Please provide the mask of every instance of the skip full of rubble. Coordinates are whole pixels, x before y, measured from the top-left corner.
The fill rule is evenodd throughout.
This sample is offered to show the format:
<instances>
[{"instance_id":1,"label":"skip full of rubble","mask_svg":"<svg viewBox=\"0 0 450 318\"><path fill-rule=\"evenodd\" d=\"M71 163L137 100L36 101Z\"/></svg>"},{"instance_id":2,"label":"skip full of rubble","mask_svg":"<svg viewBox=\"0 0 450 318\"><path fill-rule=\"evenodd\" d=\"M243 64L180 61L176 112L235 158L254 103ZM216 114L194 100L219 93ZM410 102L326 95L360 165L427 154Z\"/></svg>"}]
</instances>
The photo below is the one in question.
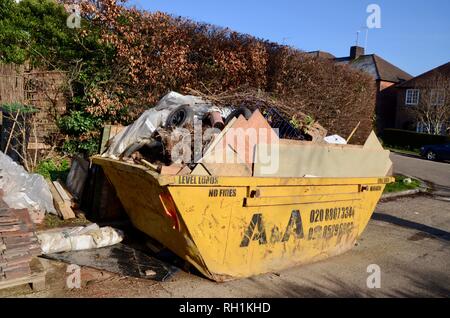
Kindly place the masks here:
<instances>
[{"instance_id":1,"label":"skip full of rubble","mask_svg":"<svg viewBox=\"0 0 450 318\"><path fill-rule=\"evenodd\" d=\"M318 123L306 124L307 116L295 123L284 117L277 107L265 104L263 107L251 109L241 106L218 106L204 97L192 96L171 92L161 99L155 107L145 112L132 125L125 127L115 126L109 128L108 133L104 135L102 157L143 165L162 175L202 175L248 177L361 177L387 174L391 167L387 151L384 151L373 132L364 146L352 145L348 143L358 126L347 139L337 135L327 136L327 130ZM371 163L361 166L361 162ZM276 163L276 168L270 166Z\"/></svg>"}]
</instances>

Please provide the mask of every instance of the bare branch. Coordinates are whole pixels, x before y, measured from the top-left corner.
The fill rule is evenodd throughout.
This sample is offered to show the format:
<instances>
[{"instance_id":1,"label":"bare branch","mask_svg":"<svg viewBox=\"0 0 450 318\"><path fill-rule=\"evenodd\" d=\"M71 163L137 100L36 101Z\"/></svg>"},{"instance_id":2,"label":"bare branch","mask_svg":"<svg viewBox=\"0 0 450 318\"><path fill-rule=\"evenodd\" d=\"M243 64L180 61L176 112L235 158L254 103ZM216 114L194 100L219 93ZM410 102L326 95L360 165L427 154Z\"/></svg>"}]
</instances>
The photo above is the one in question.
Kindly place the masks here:
<instances>
[{"instance_id":1,"label":"bare branch","mask_svg":"<svg viewBox=\"0 0 450 318\"><path fill-rule=\"evenodd\" d=\"M418 122L423 125L424 128L427 133L436 135L440 134L448 129L450 125L450 79L440 74L433 74L431 77L418 83L415 88L419 90L419 103L412 109Z\"/></svg>"}]
</instances>

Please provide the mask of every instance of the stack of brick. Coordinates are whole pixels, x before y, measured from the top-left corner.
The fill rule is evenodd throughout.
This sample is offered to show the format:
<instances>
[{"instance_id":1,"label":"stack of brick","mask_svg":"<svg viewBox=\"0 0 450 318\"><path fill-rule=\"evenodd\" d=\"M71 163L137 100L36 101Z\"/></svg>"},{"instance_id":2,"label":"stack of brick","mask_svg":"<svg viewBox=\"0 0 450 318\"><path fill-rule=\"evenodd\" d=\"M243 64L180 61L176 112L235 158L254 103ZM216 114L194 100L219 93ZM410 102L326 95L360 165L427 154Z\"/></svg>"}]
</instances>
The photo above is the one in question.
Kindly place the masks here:
<instances>
[{"instance_id":1,"label":"stack of brick","mask_svg":"<svg viewBox=\"0 0 450 318\"><path fill-rule=\"evenodd\" d=\"M0 282L25 277L31 274L30 264L33 258L41 253L40 245L34 231L34 226L26 209L18 210L12 209L8 207L1 197L1 190L0 192Z\"/></svg>"}]
</instances>

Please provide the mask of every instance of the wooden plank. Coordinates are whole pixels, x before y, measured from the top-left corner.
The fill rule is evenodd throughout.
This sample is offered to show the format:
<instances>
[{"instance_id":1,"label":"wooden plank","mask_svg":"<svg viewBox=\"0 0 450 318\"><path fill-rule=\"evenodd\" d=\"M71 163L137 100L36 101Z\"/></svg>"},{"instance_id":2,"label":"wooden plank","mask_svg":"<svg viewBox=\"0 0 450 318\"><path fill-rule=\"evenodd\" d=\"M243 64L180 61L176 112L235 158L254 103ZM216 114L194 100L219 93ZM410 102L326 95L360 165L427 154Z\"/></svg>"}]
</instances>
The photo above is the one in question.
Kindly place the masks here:
<instances>
[{"instance_id":1,"label":"wooden plank","mask_svg":"<svg viewBox=\"0 0 450 318\"><path fill-rule=\"evenodd\" d=\"M235 123L238 119L241 121L246 119L241 115L242 119L238 118L233 118L223 130L217 135L209 146L207 150L205 151L204 156L205 157L210 154L219 143L219 141L220 143L227 132Z\"/></svg>"},{"instance_id":2,"label":"wooden plank","mask_svg":"<svg viewBox=\"0 0 450 318\"><path fill-rule=\"evenodd\" d=\"M42 142L30 142L29 144L28 142L27 149L30 150L36 150L47 149L45 150L51 149L51 146L46 144Z\"/></svg>"},{"instance_id":3,"label":"wooden plank","mask_svg":"<svg viewBox=\"0 0 450 318\"><path fill-rule=\"evenodd\" d=\"M111 129L112 125L105 125L104 129L103 130L102 137L101 141L100 154L104 154L103 153L106 149L106 145L108 141L110 138Z\"/></svg>"},{"instance_id":4,"label":"wooden plank","mask_svg":"<svg viewBox=\"0 0 450 318\"><path fill-rule=\"evenodd\" d=\"M59 195L55 187L51 181L47 181L49 188L50 191L52 195L54 204L59 216L62 218L64 218L64 217L61 210L62 207L59 205L63 203L64 202L58 201Z\"/></svg>"},{"instance_id":5,"label":"wooden plank","mask_svg":"<svg viewBox=\"0 0 450 318\"><path fill-rule=\"evenodd\" d=\"M157 165L153 164L149 162L144 159L139 160L146 166L157 172L161 171L160 170L160 167Z\"/></svg>"},{"instance_id":6,"label":"wooden plank","mask_svg":"<svg viewBox=\"0 0 450 318\"><path fill-rule=\"evenodd\" d=\"M67 203L61 196L55 186L52 182L48 181L49 188L52 194L55 207L60 214L60 215L64 220L71 219L75 218L76 217L72 209L71 208L71 202Z\"/></svg>"},{"instance_id":7,"label":"wooden plank","mask_svg":"<svg viewBox=\"0 0 450 318\"><path fill-rule=\"evenodd\" d=\"M67 196L69 199L71 203L71 207L74 208L75 203L73 202L76 200L70 191L67 187L67 185L63 183L59 182L59 184L64 191Z\"/></svg>"},{"instance_id":8,"label":"wooden plank","mask_svg":"<svg viewBox=\"0 0 450 318\"><path fill-rule=\"evenodd\" d=\"M359 121L358 123L351 133L348 137L347 139L347 143L349 143L351 139L354 135L360 126L361 122Z\"/></svg>"},{"instance_id":9,"label":"wooden plank","mask_svg":"<svg viewBox=\"0 0 450 318\"><path fill-rule=\"evenodd\" d=\"M58 181L53 181L53 183L59 194L64 201L70 205L71 203L71 199L70 197L62 186Z\"/></svg>"},{"instance_id":10,"label":"wooden plank","mask_svg":"<svg viewBox=\"0 0 450 318\"><path fill-rule=\"evenodd\" d=\"M100 154L102 154L105 152L108 145L108 141L115 136L121 132L126 127L121 125L105 125L102 135Z\"/></svg>"},{"instance_id":11,"label":"wooden plank","mask_svg":"<svg viewBox=\"0 0 450 318\"><path fill-rule=\"evenodd\" d=\"M46 273L41 263L37 260L31 264L32 271L31 275L26 275L26 276L8 280L0 279L0 290L3 289L14 287L22 285L29 284L32 286L33 290L37 291L41 290L45 288L45 277Z\"/></svg>"}]
</instances>

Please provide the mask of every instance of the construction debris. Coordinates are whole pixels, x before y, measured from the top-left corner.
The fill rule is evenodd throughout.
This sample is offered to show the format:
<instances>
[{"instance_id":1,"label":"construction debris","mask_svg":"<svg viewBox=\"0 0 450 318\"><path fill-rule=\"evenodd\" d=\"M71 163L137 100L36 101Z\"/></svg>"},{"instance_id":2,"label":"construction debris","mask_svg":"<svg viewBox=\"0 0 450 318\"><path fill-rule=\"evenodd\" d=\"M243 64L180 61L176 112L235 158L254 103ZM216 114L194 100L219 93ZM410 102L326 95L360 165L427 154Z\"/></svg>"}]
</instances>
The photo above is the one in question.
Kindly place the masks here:
<instances>
[{"instance_id":1,"label":"construction debris","mask_svg":"<svg viewBox=\"0 0 450 318\"><path fill-rule=\"evenodd\" d=\"M72 219L76 217L74 212L72 209L72 201L71 199L59 182L54 182L48 181L48 185L53 198L54 204L60 217L65 220Z\"/></svg>"},{"instance_id":2,"label":"construction debris","mask_svg":"<svg viewBox=\"0 0 450 318\"><path fill-rule=\"evenodd\" d=\"M34 232L34 225L26 209L11 209L2 199L2 193L0 193L0 287L6 281L10 281L26 277L32 275L30 265L34 257L41 254L40 246Z\"/></svg>"},{"instance_id":3,"label":"construction debris","mask_svg":"<svg viewBox=\"0 0 450 318\"><path fill-rule=\"evenodd\" d=\"M148 110L142 114L140 118L131 125L125 128L114 137L103 156L115 159L130 157L135 151L141 149L144 145L149 145L155 142L154 134L158 128L181 127L193 122L194 117L203 119L208 113L212 105L198 97L192 96L185 96L172 91L164 97L154 108Z\"/></svg>"},{"instance_id":4,"label":"construction debris","mask_svg":"<svg viewBox=\"0 0 450 318\"><path fill-rule=\"evenodd\" d=\"M92 224L86 227L80 227L52 230L37 233L43 254L49 254L63 252L76 251L100 248L102 247L111 246L121 242L124 236L122 231L109 227L104 227L100 228L97 224Z\"/></svg>"},{"instance_id":5,"label":"construction debris","mask_svg":"<svg viewBox=\"0 0 450 318\"><path fill-rule=\"evenodd\" d=\"M48 186L45 180L41 175L35 174L30 174L23 168L2 152L0 152L0 188L4 193L3 199L11 208L20 209L28 209L33 222L38 224L42 222L46 212L53 214L57 214L53 204L52 195Z\"/></svg>"},{"instance_id":6,"label":"construction debris","mask_svg":"<svg viewBox=\"0 0 450 318\"><path fill-rule=\"evenodd\" d=\"M249 164L253 163L255 145L259 143L276 143L279 139L275 132L257 109L247 121L242 115L239 118L228 125L226 130L220 136L216 137L214 145L210 146L205 155L199 162L216 163L220 164L227 163L242 163ZM231 159L226 155L230 153L229 150L235 154ZM240 137L242 136L247 137L243 139Z\"/></svg>"},{"instance_id":7,"label":"construction debris","mask_svg":"<svg viewBox=\"0 0 450 318\"><path fill-rule=\"evenodd\" d=\"M133 277L157 281L165 281L169 280L179 271L178 267L161 260L168 257L153 257L140 242L136 242L137 248L121 243L111 246L98 249L94 249L78 251L74 251L50 254L43 257L54 260L62 261L68 264L76 264L80 266L86 266L111 273L115 273L123 277Z\"/></svg>"},{"instance_id":8,"label":"construction debris","mask_svg":"<svg viewBox=\"0 0 450 318\"><path fill-rule=\"evenodd\" d=\"M287 107L272 102L266 98L245 96L245 106L233 107L228 104L234 97L207 96L197 92L199 96L186 96L173 92L167 95L153 108L147 111L133 124L119 130L110 126L104 134L114 131L120 131L116 136L107 142L103 157L141 164L162 175L236 176L305 177L309 176L324 177L362 177L387 174L391 165L387 153L372 136L368 140L371 146L363 147L348 145L346 140L338 135L327 136L327 130L311 118L302 114L303 118L288 120L281 114ZM269 166L277 165L276 169ZM369 170L367 162L371 163Z\"/></svg>"}]
</instances>

